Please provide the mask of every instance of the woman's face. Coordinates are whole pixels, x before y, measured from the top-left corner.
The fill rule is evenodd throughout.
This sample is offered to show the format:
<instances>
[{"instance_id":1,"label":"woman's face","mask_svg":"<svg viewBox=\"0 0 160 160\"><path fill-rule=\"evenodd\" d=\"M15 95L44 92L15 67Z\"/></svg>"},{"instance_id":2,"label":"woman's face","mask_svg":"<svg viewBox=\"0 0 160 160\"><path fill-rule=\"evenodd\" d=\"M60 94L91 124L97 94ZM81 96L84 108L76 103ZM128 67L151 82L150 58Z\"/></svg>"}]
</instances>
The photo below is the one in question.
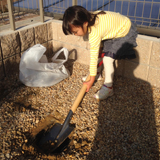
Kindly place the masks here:
<instances>
[{"instance_id":1,"label":"woman's face","mask_svg":"<svg viewBox=\"0 0 160 160\"><path fill-rule=\"evenodd\" d=\"M84 36L87 32L88 22L84 22L86 23L83 23L83 28L80 26L78 26L70 25L71 29L71 32L76 36Z\"/></svg>"}]
</instances>

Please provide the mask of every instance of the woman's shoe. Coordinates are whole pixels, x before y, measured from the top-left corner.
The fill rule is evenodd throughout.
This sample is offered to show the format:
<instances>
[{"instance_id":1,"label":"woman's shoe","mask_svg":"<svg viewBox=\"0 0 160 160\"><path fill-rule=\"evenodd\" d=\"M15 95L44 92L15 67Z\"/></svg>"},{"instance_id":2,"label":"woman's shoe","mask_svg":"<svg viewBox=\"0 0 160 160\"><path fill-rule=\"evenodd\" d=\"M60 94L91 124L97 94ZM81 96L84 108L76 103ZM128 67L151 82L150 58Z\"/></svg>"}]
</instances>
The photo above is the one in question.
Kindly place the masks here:
<instances>
[{"instance_id":1,"label":"woman's shoe","mask_svg":"<svg viewBox=\"0 0 160 160\"><path fill-rule=\"evenodd\" d=\"M95 98L98 100L103 100L109 97L110 95L111 97L114 93L113 92L113 87L108 87L105 85L103 85L99 91L94 95L94 99Z\"/></svg>"}]
</instances>

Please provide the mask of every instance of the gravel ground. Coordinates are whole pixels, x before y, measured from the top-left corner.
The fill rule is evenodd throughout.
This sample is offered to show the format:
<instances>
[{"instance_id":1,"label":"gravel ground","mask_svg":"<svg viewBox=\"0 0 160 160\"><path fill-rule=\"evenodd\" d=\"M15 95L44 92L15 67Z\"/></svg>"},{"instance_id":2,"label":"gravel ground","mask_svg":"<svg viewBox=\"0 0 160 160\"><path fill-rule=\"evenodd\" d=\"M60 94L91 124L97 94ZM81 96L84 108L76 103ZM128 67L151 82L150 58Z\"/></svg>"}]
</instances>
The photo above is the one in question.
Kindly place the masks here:
<instances>
[{"instance_id":1,"label":"gravel ground","mask_svg":"<svg viewBox=\"0 0 160 160\"><path fill-rule=\"evenodd\" d=\"M43 159L56 159L60 160L67 159L71 159L102 160L159 160L160 130L160 89L151 87L150 84L142 80L133 80L121 77L122 76L115 76L114 85L114 95L106 100L98 101L93 98L93 94L100 88L104 80L96 82L89 92L84 97L82 102L77 109L71 121L76 127L72 135L72 140L70 144L62 153L54 155L45 155L38 149L31 144L28 138L29 133L33 136L48 125L52 125L53 119L56 118L61 122L64 120L77 95L81 88L82 84L81 78L88 73L88 66L82 65L78 63L69 63L65 65L68 67L71 73L70 77L51 87L37 88L32 88L24 86L18 79L18 75L11 76L10 78L6 78L0 82L0 122L0 159L15 159L24 160L34 159L38 160Z\"/></svg>"}]
</instances>

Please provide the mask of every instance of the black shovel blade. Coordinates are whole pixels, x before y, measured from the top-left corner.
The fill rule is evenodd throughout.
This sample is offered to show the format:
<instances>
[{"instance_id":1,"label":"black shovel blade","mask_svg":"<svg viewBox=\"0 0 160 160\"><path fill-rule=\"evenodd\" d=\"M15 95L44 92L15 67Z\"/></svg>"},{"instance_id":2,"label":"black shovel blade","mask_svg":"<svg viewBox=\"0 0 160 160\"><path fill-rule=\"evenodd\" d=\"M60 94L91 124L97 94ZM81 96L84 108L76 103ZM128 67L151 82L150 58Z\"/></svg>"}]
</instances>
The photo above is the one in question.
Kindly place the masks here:
<instances>
[{"instance_id":1,"label":"black shovel blade","mask_svg":"<svg viewBox=\"0 0 160 160\"><path fill-rule=\"evenodd\" d=\"M51 129L44 134L42 135L41 139L40 139L38 144L41 146L45 144L50 141L53 143L55 143L53 142L57 139L56 138L58 135L62 127L62 125L58 123L56 123Z\"/></svg>"},{"instance_id":2,"label":"black shovel blade","mask_svg":"<svg viewBox=\"0 0 160 160\"><path fill-rule=\"evenodd\" d=\"M51 131L46 132L40 139L38 144L41 149L45 152L47 153L51 153L53 152L64 142L74 129L75 127L75 125L69 124L71 117L73 113L70 111L63 125L58 123L55 124L50 130Z\"/></svg>"}]
</instances>

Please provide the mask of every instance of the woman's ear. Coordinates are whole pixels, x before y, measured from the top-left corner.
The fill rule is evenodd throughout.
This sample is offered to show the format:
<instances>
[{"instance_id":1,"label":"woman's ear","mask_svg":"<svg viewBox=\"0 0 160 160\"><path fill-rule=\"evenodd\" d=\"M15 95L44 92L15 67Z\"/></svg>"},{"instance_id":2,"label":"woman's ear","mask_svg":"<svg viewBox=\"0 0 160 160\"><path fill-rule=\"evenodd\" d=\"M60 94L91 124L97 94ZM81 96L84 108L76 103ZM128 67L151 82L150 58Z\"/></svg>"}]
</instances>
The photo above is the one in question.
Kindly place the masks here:
<instances>
[{"instance_id":1,"label":"woman's ear","mask_svg":"<svg viewBox=\"0 0 160 160\"><path fill-rule=\"evenodd\" d=\"M88 26L88 22L84 22L84 24L87 28Z\"/></svg>"}]
</instances>

